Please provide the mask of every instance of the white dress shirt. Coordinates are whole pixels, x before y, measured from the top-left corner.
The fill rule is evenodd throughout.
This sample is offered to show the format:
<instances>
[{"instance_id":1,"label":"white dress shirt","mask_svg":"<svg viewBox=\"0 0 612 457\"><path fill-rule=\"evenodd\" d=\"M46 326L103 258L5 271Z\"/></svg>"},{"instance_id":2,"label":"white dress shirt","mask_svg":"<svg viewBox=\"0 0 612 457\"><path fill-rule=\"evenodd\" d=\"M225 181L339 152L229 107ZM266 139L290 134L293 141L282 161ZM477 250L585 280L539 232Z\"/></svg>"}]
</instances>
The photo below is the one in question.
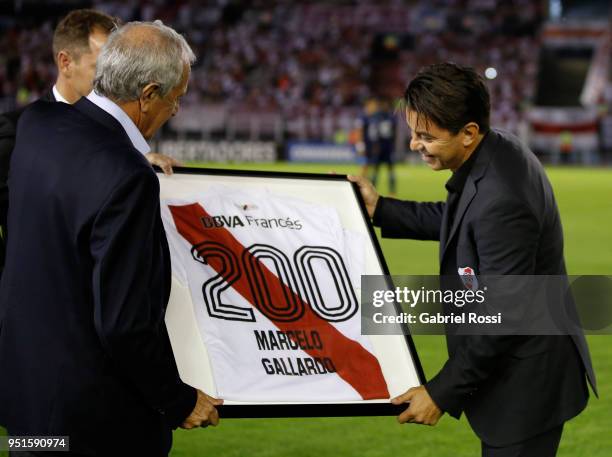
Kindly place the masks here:
<instances>
[{"instance_id":1,"label":"white dress shirt","mask_svg":"<svg viewBox=\"0 0 612 457\"><path fill-rule=\"evenodd\" d=\"M137 150L143 154L147 154L151 150L145 139L132 120L119 106L108 98L97 94L93 90L86 98L97 106L105 111L117 120L125 130L133 145Z\"/></svg>"},{"instance_id":2,"label":"white dress shirt","mask_svg":"<svg viewBox=\"0 0 612 457\"><path fill-rule=\"evenodd\" d=\"M61 102L68 104L70 103L62 96L62 95L57 88L55 84L52 88L52 91L56 101Z\"/></svg>"}]
</instances>

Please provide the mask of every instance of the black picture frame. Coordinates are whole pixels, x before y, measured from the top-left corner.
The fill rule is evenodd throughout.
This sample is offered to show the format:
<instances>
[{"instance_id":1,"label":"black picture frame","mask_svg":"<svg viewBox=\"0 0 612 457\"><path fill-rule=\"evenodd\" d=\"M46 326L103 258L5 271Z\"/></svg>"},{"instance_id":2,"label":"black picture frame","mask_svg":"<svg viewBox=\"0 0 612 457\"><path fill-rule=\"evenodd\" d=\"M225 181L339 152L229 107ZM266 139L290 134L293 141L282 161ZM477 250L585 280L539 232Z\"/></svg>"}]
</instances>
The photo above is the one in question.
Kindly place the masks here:
<instances>
[{"instance_id":1,"label":"black picture frame","mask_svg":"<svg viewBox=\"0 0 612 457\"><path fill-rule=\"evenodd\" d=\"M172 186L177 187L176 183L180 181L183 188L196 187L199 181L205 187L209 181L222 182L226 178L234 181L242 179L255 181L266 187L279 180L300 182L302 186L304 181L312 181L312 188L315 189L316 183L336 183L340 186L349 186L352 190L352 197L357 204L359 215L355 216L363 223L381 275L389 275L389 270L357 185L348 181L346 175L243 170L208 168L174 167L174 176L166 177L157 167L156 169L160 182L162 207L165 199L172 196ZM334 402L297 402L227 402L219 408L220 416L226 418L256 418L378 416L396 415L405 409L406 405L393 406L390 402L376 401ZM404 344L408 352L417 384L425 384L425 375L413 340L410 334L390 336L394 341L390 350L397 350L399 340ZM181 324L172 321L167 314L166 320L178 367L185 382L190 383L189 377L184 375L180 350L177 346L176 335L183 332ZM172 296L168 312L172 311ZM201 192L201 189L192 189L196 192ZM395 392L396 395L403 392Z\"/></svg>"}]
</instances>

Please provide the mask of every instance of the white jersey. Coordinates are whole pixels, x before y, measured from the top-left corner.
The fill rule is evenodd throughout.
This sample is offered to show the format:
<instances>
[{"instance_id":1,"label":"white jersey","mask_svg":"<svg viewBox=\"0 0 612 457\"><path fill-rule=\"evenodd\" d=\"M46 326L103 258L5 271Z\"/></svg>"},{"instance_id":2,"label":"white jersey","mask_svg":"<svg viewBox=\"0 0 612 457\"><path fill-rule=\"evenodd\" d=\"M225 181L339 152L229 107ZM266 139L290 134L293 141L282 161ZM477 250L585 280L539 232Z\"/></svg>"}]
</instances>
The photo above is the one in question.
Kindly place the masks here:
<instances>
[{"instance_id":1,"label":"white jersey","mask_svg":"<svg viewBox=\"0 0 612 457\"><path fill-rule=\"evenodd\" d=\"M227 400L242 401L335 401L388 398L389 393L379 364L366 337L361 336L359 307L355 291L363 271L363 239L360 235L343 229L338 215L333 208L259 191L243 192L215 185L203 195L190 199L166 200L162 206L162 215L170 247L173 273L177 280L189 288L199 329L209 355L218 396Z\"/></svg>"}]
</instances>

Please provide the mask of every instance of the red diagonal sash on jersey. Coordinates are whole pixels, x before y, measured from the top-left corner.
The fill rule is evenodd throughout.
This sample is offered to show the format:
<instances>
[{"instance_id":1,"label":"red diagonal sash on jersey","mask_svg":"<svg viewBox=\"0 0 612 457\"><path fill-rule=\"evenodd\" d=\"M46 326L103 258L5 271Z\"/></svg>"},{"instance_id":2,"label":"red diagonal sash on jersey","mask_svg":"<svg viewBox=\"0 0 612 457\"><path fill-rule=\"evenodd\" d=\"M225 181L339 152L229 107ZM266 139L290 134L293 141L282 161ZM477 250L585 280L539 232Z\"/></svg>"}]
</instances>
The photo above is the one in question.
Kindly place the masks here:
<instances>
[{"instance_id":1,"label":"red diagonal sash on jersey","mask_svg":"<svg viewBox=\"0 0 612 457\"><path fill-rule=\"evenodd\" d=\"M328 322L317 316L305 302L305 311L303 317L293 322L271 322L283 332L302 330L306 327L317 331L320 335L325 349L304 349L312 357L330 357L339 376L353 387L365 400L371 399L390 398L387 386L377 359L357 342L348 338ZM200 218L210 216L199 203L178 206L168 205L179 233L193 246L206 241L218 242L233 252L240 259L246 248L227 229L220 227L205 228ZM270 291L270 295L276 303L284 302L286 296L295 296L294 292L266 267L261 261L254 259L259 265ZM241 275L231 286L252 305L256 303L245 275ZM208 265L218 272L222 271L222 262L217 256L206 260Z\"/></svg>"}]
</instances>

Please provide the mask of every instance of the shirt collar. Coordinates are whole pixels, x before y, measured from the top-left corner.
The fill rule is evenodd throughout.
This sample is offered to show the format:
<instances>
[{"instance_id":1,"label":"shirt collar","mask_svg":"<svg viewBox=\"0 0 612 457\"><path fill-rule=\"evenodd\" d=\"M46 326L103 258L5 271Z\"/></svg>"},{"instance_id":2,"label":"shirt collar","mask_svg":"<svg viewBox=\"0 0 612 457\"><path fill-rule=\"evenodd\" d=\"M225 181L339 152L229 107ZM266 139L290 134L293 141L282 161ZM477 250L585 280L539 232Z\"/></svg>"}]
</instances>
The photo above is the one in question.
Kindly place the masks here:
<instances>
[{"instance_id":1,"label":"shirt collar","mask_svg":"<svg viewBox=\"0 0 612 457\"><path fill-rule=\"evenodd\" d=\"M487 134L486 133L480 143L468 159L453 173L451 177L447 182L445 186L448 192L455 193L461 193L465 185L467 178L471 171L475 162L482 145Z\"/></svg>"},{"instance_id":2,"label":"shirt collar","mask_svg":"<svg viewBox=\"0 0 612 457\"><path fill-rule=\"evenodd\" d=\"M62 95L57 88L56 84L52 87L52 91L56 101L64 103L69 104L69 103Z\"/></svg>"},{"instance_id":3,"label":"shirt collar","mask_svg":"<svg viewBox=\"0 0 612 457\"><path fill-rule=\"evenodd\" d=\"M133 145L137 150L143 154L149 153L151 149L142 135L130 117L115 103L106 97L98 95L95 91L92 91L86 98L100 108L115 118L125 130Z\"/></svg>"}]
</instances>

